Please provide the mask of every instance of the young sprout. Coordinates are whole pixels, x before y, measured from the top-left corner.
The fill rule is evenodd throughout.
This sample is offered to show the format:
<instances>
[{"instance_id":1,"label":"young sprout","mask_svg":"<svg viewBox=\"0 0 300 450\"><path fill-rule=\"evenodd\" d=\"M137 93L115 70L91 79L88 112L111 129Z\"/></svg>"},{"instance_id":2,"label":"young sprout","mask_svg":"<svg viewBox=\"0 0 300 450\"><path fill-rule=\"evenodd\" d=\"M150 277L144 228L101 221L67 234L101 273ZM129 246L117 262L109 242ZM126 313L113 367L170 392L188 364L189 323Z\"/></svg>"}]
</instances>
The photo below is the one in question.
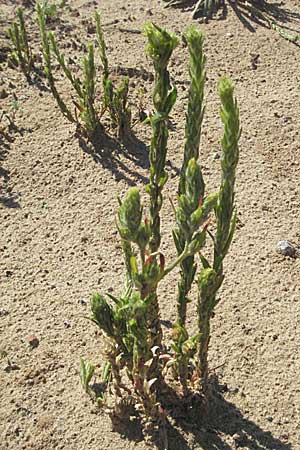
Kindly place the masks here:
<instances>
[{"instance_id":1,"label":"young sprout","mask_svg":"<svg viewBox=\"0 0 300 450\"><path fill-rule=\"evenodd\" d=\"M24 19L23 9L19 6L17 9L17 14L18 22L15 21L8 31L11 40L14 46L14 50L11 55L11 61L16 63L20 67L26 78L30 78L31 73L34 67L34 60L32 55L32 51L30 47Z\"/></svg>"}]
</instances>

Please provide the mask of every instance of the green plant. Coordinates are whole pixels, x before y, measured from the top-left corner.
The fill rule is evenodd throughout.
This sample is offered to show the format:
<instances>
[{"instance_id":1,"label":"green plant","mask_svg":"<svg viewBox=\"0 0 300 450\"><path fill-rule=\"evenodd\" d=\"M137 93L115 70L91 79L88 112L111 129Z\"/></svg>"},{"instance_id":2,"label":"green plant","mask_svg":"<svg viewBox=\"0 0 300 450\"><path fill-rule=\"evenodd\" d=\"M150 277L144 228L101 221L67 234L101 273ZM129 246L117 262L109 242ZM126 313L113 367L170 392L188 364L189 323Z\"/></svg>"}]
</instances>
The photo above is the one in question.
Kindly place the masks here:
<instances>
[{"instance_id":1,"label":"green plant","mask_svg":"<svg viewBox=\"0 0 300 450\"><path fill-rule=\"evenodd\" d=\"M8 136L7 132L17 130L17 125L16 127L15 122L16 114L19 109L19 105L18 100L15 94L13 92L13 97L11 101L10 108L6 111L1 111L0 114L0 135L6 136L7 137Z\"/></svg>"},{"instance_id":2,"label":"green plant","mask_svg":"<svg viewBox=\"0 0 300 450\"><path fill-rule=\"evenodd\" d=\"M64 116L70 121L76 123L76 120L56 89L55 82L52 69L51 52L50 43L50 33L46 29L46 21L44 12L41 5L37 3L36 8L38 17L38 21L41 39L42 45L42 50L44 65L44 69L45 75L48 81L51 92Z\"/></svg>"},{"instance_id":3,"label":"green plant","mask_svg":"<svg viewBox=\"0 0 300 450\"><path fill-rule=\"evenodd\" d=\"M43 0L43 1L40 5L45 16L46 20L46 21L53 20L56 18L57 14L57 5L54 3L49 3L49 1L47 0Z\"/></svg>"},{"instance_id":4,"label":"green plant","mask_svg":"<svg viewBox=\"0 0 300 450\"><path fill-rule=\"evenodd\" d=\"M155 83L153 95L154 114L148 118L152 128L152 137L150 151L150 180L147 190L150 204L149 219L145 217L139 189L133 187L120 203L117 215L117 226L121 238L126 270L125 287L120 296L94 294L91 302L92 320L103 332L107 339L106 358L111 368L111 389L113 402L108 405L118 415L116 405L125 404L129 397L136 410L163 426L166 420L167 414L163 407L165 394L173 389L186 402L195 392L201 397L207 397L209 381L207 359L210 335L210 323L214 309L218 302L217 293L224 279L223 261L229 249L235 228L234 199L235 172L238 159L238 142L240 135L239 114L231 82L225 78L219 82L219 93L221 101L221 118L224 125L224 134L222 139L221 182L218 193L207 194L200 165L198 161L202 119L203 115L203 98L205 77L202 34L192 25L185 36L190 56L190 85L185 134L186 140L178 193L178 207L174 208L176 223L173 233L177 254L169 264L165 264L165 256L160 252L161 234L160 212L163 200L163 188L167 180L165 168L168 137L167 121L176 100L177 92L171 85L168 64L173 51L179 43L177 36L148 22L144 29L148 40L147 51L153 62L155 73ZM177 303L177 319L173 327L173 339L171 352L164 340L160 320L158 283L178 266L182 269L179 276ZM190 337L186 326L186 318L191 286L197 276L198 304L197 332ZM213 245L213 259L210 263L203 252L208 235ZM215 232L209 230L210 216L215 215ZM172 367L173 379L164 375ZM200 263L198 268L194 258L199 255Z\"/></svg>"},{"instance_id":5,"label":"green plant","mask_svg":"<svg viewBox=\"0 0 300 450\"><path fill-rule=\"evenodd\" d=\"M78 126L83 128L89 136L93 136L99 124L99 120L94 106L96 93L95 91L96 75L96 71L94 59L94 48L92 44L88 44L87 49L87 55L83 59L83 76L82 80L76 78L66 64L64 55L60 51L53 32L47 32L46 28L45 15L41 5L37 5L37 9L40 31L42 42L43 55L45 67L45 74L48 80L50 88L55 99L63 114L72 122L77 123ZM77 95L78 101L74 102L77 110L74 116L59 94L56 88L52 71L51 58L52 52L57 60L66 77L71 83ZM79 112L79 117L78 119L77 109Z\"/></svg>"},{"instance_id":6,"label":"green plant","mask_svg":"<svg viewBox=\"0 0 300 450\"><path fill-rule=\"evenodd\" d=\"M96 12L95 16L98 42L100 50L100 55L103 67L102 81L103 91L102 101L104 105L97 110L95 103L97 92L96 80L97 78L97 72L95 63L94 46L90 42L87 46L87 56L83 57L82 70L82 79L77 78L71 71L66 62L65 57L61 52L54 33L46 30L46 20L45 13L41 5L37 4L38 19L42 44L42 50L44 62L45 72L52 93L62 113L72 122L77 124L78 128L84 130L91 139L100 126L100 119L106 109L109 111L113 124L118 130L118 137L121 139L130 127L131 114L128 105L128 92L129 84L128 79L124 79L118 89L114 89L112 82L109 78L108 65L108 61L106 55L106 48L100 20L100 14ZM76 94L77 99L73 102L75 106L75 113L73 114L60 95L57 90L52 69L52 55L54 56L64 74L71 84Z\"/></svg>"},{"instance_id":7,"label":"green plant","mask_svg":"<svg viewBox=\"0 0 300 450\"><path fill-rule=\"evenodd\" d=\"M29 78L34 66L34 62L31 49L29 43L24 19L23 10L21 7L17 7L17 12L18 24L15 20L12 25L8 30L9 36L15 48L10 57L10 61L14 64L19 66L26 77Z\"/></svg>"},{"instance_id":8,"label":"green plant","mask_svg":"<svg viewBox=\"0 0 300 450\"><path fill-rule=\"evenodd\" d=\"M101 24L101 19L100 15L97 11L95 15L97 38L102 66L103 71L102 75L103 97L104 109L108 110L114 127L117 128L117 134L119 139L123 138L125 134L129 131L131 123L131 111L128 105L128 101L129 81L128 77L125 77L116 89L109 75L109 71L105 40Z\"/></svg>"},{"instance_id":9,"label":"green plant","mask_svg":"<svg viewBox=\"0 0 300 450\"><path fill-rule=\"evenodd\" d=\"M222 105L221 110L221 117L224 127L224 134L222 139L221 182L215 211L216 223L217 223L215 235L212 237L214 245L214 251L213 260L211 264L201 255L201 260L203 267L198 279L198 325L200 334L200 341L197 364L200 385L205 393L208 386L208 364L207 360L210 335L210 322L214 309L218 303L219 299L216 295L224 279L223 266L223 262L231 244L235 230L236 220L236 215L234 212L234 196L235 174L239 156L238 143L240 136L239 112L236 101L233 96L233 87L228 79L223 79L219 84L219 93Z\"/></svg>"},{"instance_id":10,"label":"green plant","mask_svg":"<svg viewBox=\"0 0 300 450\"><path fill-rule=\"evenodd\" d=\"M81 382L86 392L88 393L90 389L89 384L91 380L94 373L95 367L92 363L81 358L80 363L80 376Z\"/></svg>"},{"instance_id":11,"label":"green plant","mask_svg":"<svg viewBox=\"0 0 300 450\"><path fill-rule=\"evenodd\" d=\"M109 363L105 364L103 368L101 376L100 383L92 385L90 385L93 376L95 371L95 367L92 363L81 358L80 361L80 377L81 383L86 393L89 394L92 399L96 401L96 403L100 406L104 404L106 399L105 394L105 390L110 377L111 368Z\"/></svg>"},{"instance_id":12,"label":"green plant","mask_svg":"<svg viewBox=\"0 0 300 450\"><path fill-rule=\"evenodd\" d=\"M178 254L180 254L187 243L189 244L198 225L196 221L190 221L190 215L196 212L204 197L204 182L200 167L194 162L198 160L202 121L204 112L203 104L205 75L205 58L203 54L203 36L192 26L184 37L187 44L190 56L189 72L190 76L190 85L188 107L185 134L186 139L179 185L179 205L176 211L176 215L178 227L173 230L173 237ZM177 309L178 313L178 319L174 326L174 339L173 346L176 356L175 370L180 380L183 390L187 391L188 366L192 351L185 351L189 337L185 326L188 297L196 272L196 267L193 255L181 262L180 280L178 284ZM202 224L207 218L208 214L214 206L217 196L207 197L205 206L207 211L202 218ZM194 338L194 348L198 338ZM198 184L193 187L193 183Z\"/></svg>"}]
</instances>

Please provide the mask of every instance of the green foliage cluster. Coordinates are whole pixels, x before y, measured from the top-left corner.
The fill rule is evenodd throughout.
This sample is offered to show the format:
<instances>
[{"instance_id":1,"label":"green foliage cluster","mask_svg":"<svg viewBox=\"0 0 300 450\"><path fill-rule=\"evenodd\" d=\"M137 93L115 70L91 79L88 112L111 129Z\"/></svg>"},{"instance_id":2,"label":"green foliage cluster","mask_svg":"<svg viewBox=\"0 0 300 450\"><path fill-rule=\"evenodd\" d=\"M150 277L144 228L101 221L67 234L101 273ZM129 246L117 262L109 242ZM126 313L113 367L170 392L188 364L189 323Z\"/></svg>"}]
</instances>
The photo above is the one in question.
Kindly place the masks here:
<instances>
[{"instance_id":1,"label":"green foliage cluster","mask_svg":"<svg viewBox=\"0 0 300 450\"><path fill-rule=\"evenodd\" d=\"M48 81L51 92L65 118L77 125L79 130L84 131L88 137L92 138L100 127L100 120L105 111L109 113L113 127L117 130L118 139L122 139L130 129L131 123L131 112L128 102L129 80L126 76L117 87L112 82L109 72L105 41L101 25L100 14L96 12L95 17L98 43L100 56L103 67L103 77L102 81L103 89L102 105L96 106L97 90L97 68L95 62L95 51L93 43L88 43L86 47L86 54L83 58L82 65L82 77L78 78L72 71L68 65L65 56L61 51L54 33L47 30L47 21L56 17L57 12L56 5L45 2L36 4L36 8L41 40L45 75ZM15 48L11 55L11 63L19 66L28 79L34 67L34 62L26 30L23 12L22 8L17 8L17 21L15 21L8 31L11 40ZM53 62L54 58L70 83L77 98L73 102L75 109L74 113L66 103L58 91L53 70Z\"/></svg>"},{"instance_id":2,"label":"green foliage cluster","mask_svg":"<svg viewBox=\"0 0 300 450\"><path fill-rule=\"evenodd\" d=\"M128 76L124 78L118 87L115 87L109 75L108 59L106 52L106 46L103 31L101 25L100 15L97 11L95 14L97 37L103 71L102 77L103 93L103 98L104 108L108 110L114 127L117 128L117 133L119 138L122 139L127 132L129 131L131 122L131 111L128 105L129 79Z\"/></svg>"},{"instance_id":3,"label":"green foliage cluster","mask_svg":"<svg viewBox=\"0 0 300 450\"><path fill-rule=\"evenodd\" d=\"M109 392L113 394L105 399L107 407L117 415L121 405L131 404L139 412L163 425L167 416L162 404L165 392L173 389L184 401L196 395L203 399L207 397L209 384L208 355L211 317L219 300L217 294L224 280L223 262L231 244L235 227L234 198L235 173L239 155L238 142L240 136L239 113L231 82L225 78L219 82L219 93L221 104L221 119L225 128L222 140L221 180L218 192L207 194L199 158L199 148L204 108L205 58L203 54L203 34L192 26L187 30L185 37L190 57L189 69L190 77L189 99L186 116L185 143L181 174L178 189L178 206L174 207L175 217L173 236L177 254L168 265L165 261L165 257L161 251L161 226L160 213L164 198L163 189L168 177L165 169L168 138L168 120L177 97L176 88L171 84L168 63L179 41L177 36L149 22L145 27L145 34L148 40L147 53L152 60L155 72L155 84L153 94L154 113L148 119L152 128L152 137L150 149L150 180L147 190L149 197L149 218L146 219L139 189L133 187L120 203L117 215L117 226L122 243L126 270L125 286L123 292L118 296L94 294L91 303L92 314L91 319L102 331L107 343L106 358L110 368ZM158 288L161 281L179 265L180 269L176 299L177 305L177 319L173 326L173 340L170 348L165 341L161 327ZM189 295L194 281L198 288L196 333L190 336L186 326L187 311L190 300ZM213 245L212 261L208 260L203 253L208 237ZM215 224L214 231L209 228L213 215Z\"/></svg>"},{"instance_id":4,"label":"green foliage cluster","mask_svg":"<svg viewBox=\"0 0 300 450\"><path fill-rule=\"evenodd\" d=\"M64 56L60 50L58 43L53 32L47 30L45 11L41 5L37 4L37 10L39 26L42 44L42 49L44 64L44 70L52 93L61 111L68 120L74 123L90 137L92 138L100 127L100 119L106 109L109 113L114 127L117 128L118 137L121 139L130 127L131 115L130 109L128 105L128 98L129 80L126 78L122 81L119 87L115 88L109 76L108 62L106 54L106 47L103 33L101 25L100 14L96 12L95 17L96 22L97 38L103 69L103 101L101 107L96 107L97 89L97 68L95 62L95 49L92 43L86 44L87 55L83 57L82 66L82 78L77 78L69 67ZM74 102L76 112L72 112L58 92L53 74L53 57L55 58L65 76L70 82L73 89L77 98Z\"/></svg>"},{"instance_id":5,"label":"green foliage cluster","mask_svg":"<svg viewBox=\"0 0 300 450\"><path fill-rule=\"evenodd\" d=\"M28 39L24 18L23 10L20 6L17 9L17 21L14 21L12 25L8 30L9 36L14 46L14 50L11 54L10 58L10 62L15 65L19 66L26 77L29 79L34 66L34 62L31 49L29 44Z\"/></svg>"},{"instance_id":6,"label":"green foliage cluster","mask_svg":"<svg viewBox=\"0 0 300 450\"><path fill-rule=\"evenodd\" d=\"M219 300L218 293L224 279L223 262L232 242L236 221L234 202L235 176L239 155L238 143L240 135L239 111L230 79L224 78L219 82L220 114L224 129L222 140L221 181L217 192L207 193L201 166L199 150L204 112L205 58L203 51L203 35L196 27L190 26L184 36L189 55L189 75L190 81L185 129L185 141L178 190L177 205L173 205L175 220L172 232L175 249L174 259L167 263L161 249L161 210L164 200L164 187L168 180L166 165L169 133L168 122L177 98L177 90L172 84L168 67L170 59L180 40L176 35L151 23L146 23L144 32L148 42L147 53L153 64L155 75L153 94L153 113L145 120L151 125L152 135L149 155L150 167L149 183L146 190L149 197L149 212L145 213L140 191L136 188L131 188L123 200L119 199L116 222L122 245L126 271L124 290L118 296L94 294L91 303L91 320L102 332L106 342L105 361L98 391L91 383L96 371L95 365L81 359L80 375L85 391L113 414L121 416L140 413L146 418L155 421L164 427L168 415L163 406L166 393L187 402L192 398L207 399L209 390L209 376L208 357L211 320ZM128 104L128 78L124 79L116 88L110 75L105 41L99 12L95 14L96 32L102 68L102 105L97 108L97 68L95 62L95 46L88 43L82 63L82 77L77 77L70 69L53 33L47 29L45 7L37 3L38 22L41 36L44 71L54 98L64 116L92 138L101 125L100 120L104 112L108 111L119 138L123 138L130 126L131 114ZM174 299L178 315L174 322L171 346L167 343L161 326L159 285L175 268L179 268L177 290ZM22 10L18 8L19 26L15 23L10 30L10 36L15 44L18 61L24 73L29 74L30 54ZM74 113L58 92L53 71L53 59L58 64L76 95ZM191 334L186 324L193 284L197 286L197 317ZM204 257L204 249L210 242L212 246L211 258Z\"/></svg>"},{"instance_id":7,"label":"green foliage cluster","mask_svg":"<svg viewBox=\"0 0 300 450\"><path fill-rule=\"evenodd\" d=\"M46 18L46 20L53 20L56 18L57 14L57 5L54 3L49 3L49 1L48 0L44 0L42 1L44 2L40 3L40 7L41 7Z\"/></svg>"}]
</instances>

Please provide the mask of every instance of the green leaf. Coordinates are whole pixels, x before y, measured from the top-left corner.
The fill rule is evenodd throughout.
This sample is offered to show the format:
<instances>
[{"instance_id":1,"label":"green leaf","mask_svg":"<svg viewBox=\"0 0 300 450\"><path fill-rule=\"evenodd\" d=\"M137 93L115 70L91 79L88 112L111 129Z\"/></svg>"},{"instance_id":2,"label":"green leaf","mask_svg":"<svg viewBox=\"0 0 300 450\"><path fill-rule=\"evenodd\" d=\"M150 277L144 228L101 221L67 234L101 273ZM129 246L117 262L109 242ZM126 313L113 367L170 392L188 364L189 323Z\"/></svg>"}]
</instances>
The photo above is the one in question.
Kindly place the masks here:
<instances>
[{"instance_id":1,"label":"green leaf","mask_svg":"<svg viewBox=\"0 0 300 450\"><path fill-rule=\"evenodd\" d=\"M166 115L168 116L176 101L177 97L177 90L175 86L169 94L167 98L165 103L165 107Z\"/></svg>"},{"instance_id":2,"label":"green leaf","mask_svg":"<svg viewBox=\"0 0 300 450\"><path fill-rule=\"evenodd\" d=\"M199 255L203 268L206 269L211 268L211 267L208 261L204 256L203 254L199 253Z\"/></svg>"},{"instance_id":3,"label":"green leaf","mask_svg":"<svg viewBox=\"0 0 300 450\"><path fill-rule=\"evenodd\" d=\"M80 376L81 382L86 392L88 392L89 388L89 383L94 373L95 367L91 362L87 361L85 361L82 357L80 360Z\"/></svg>"}]
</instances>

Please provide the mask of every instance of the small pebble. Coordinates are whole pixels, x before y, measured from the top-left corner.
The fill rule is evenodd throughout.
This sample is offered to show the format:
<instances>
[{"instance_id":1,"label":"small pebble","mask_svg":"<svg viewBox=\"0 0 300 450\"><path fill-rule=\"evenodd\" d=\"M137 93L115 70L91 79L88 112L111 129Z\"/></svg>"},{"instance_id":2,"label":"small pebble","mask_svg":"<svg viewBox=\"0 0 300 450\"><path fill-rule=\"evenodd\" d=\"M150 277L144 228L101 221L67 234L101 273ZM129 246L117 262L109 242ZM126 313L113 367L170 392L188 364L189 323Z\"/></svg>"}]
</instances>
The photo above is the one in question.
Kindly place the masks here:
<instances>
[{"instance_id":1,"label":"small pebble","mask_svg":"<svg viewBox=\"0 0 300 450\"><path fill-rule=\"evenodd\" d=\"M285 433L283 434L279 437L279 438L283 440L288 440L289 438L289 434Z\"/></svg>"},{"instance_id":2,"label":"small pebble","mask_svg":"<svg viewBox=\"0 0 300 450\"><path fill-rule=\"evenodd\" d=\"M8 97L9 94L8 93L3 87L0 91L0 99L6 99L4 98Z\"/></svg>"},{"instance_id":3,"label":"small pebble","mask_svg":"<svg viewBox=\"0 0 300 450\"><path fill-rule=\"evenodd\" d=\"M27 340L29 345L32 349L38 347L39 343L39 339L34 335L29 335L31 336L28 336Z\"/></svg>"},{"instance_id":4,"label":"small pebble","mask_svg":"<svg viewBox=\"0 0 300 450\"><path fill-rule=\"evenodd\" d=\"M285 256L294 257L296 252L296 250L294 246L288 241L284 240L278 241L276 249L277 253L281 254Z\"/></svg>"}]
</instances>

